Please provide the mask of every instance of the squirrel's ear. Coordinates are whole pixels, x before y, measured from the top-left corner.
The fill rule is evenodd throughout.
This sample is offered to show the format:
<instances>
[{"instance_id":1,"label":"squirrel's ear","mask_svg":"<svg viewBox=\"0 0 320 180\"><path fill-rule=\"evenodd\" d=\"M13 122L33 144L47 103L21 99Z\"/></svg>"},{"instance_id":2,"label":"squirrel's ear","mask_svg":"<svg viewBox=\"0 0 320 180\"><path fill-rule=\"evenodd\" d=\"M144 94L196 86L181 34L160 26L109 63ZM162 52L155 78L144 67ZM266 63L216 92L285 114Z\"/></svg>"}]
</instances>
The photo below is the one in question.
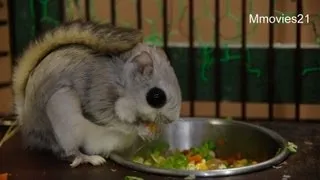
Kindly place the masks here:
<instances>
[{"instance_id":1,"label":"squirrel's ear","mask_svg":"<svg viewBox=\"0 0 320 180\"><path fill-rule=\"evenodd\" d=\"M137 69L136 70L140 73L145 76L151 75L153 71L153 61L150 54L147 52L143 51L132 59L131 62L135 64Z\"/></svg>"}]
</instances>

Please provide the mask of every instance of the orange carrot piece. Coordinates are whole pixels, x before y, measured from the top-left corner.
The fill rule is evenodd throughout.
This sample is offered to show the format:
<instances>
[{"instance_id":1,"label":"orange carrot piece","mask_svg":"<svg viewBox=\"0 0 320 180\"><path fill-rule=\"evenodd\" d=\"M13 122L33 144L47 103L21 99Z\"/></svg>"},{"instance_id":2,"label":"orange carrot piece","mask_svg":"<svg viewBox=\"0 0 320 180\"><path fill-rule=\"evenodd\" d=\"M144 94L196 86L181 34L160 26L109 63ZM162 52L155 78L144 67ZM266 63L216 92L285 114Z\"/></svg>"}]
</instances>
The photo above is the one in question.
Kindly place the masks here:
<instances>
[{"instance_id":1,"label":"orange carrot piece","mask_svg":"<svg viewBox=\"0 0 320 180\"><path fill-rule=\"evenodd\" d=\"M188 158L189 162L194 161L196 163L197 163L201 162L203 158L199 155L195 155L193 156L189 156Z\"/></svg>"}]
</instances>

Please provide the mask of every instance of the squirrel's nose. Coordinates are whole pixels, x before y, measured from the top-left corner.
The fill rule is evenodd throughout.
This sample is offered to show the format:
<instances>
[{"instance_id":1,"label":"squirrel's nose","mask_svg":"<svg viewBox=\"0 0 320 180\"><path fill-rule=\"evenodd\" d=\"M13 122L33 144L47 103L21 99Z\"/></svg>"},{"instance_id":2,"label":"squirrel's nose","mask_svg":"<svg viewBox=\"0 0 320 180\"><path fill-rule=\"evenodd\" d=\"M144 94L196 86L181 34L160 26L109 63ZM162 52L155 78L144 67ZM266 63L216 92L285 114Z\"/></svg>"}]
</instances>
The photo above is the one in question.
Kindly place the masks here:
<instances>
[{"instance_id":1,"label":"squirrel's nose","mask_svg":"<svg viewBox=\"0 0 320 180\"><path fill-rule=\"evenodd\" d=\"M166 102L166 96L165 92L161 89L156 87L150 89L146 96L147 101L150 106L154 108L160 108L164 106Z\"/></svg>"}]
</instances>

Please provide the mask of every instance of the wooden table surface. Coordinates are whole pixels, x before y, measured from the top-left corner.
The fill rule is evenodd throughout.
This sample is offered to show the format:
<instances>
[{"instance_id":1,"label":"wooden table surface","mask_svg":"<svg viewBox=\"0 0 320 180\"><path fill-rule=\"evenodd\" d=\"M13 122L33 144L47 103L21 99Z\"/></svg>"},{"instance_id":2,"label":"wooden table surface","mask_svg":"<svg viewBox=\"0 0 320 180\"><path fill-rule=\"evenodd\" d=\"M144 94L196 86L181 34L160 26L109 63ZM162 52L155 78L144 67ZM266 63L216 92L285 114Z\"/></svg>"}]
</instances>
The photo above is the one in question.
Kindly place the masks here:
<instances>
[{"instance_id":1,"label":"wooden table surface","mask_svg":"<svg viewBox=\"0 0 320 180\"><path fill-rule=\"evenodd\" d=\"M28 152L23 150L21 144L21 140L18 133L0 148L0 173L10 173L8 180L22 179L23 180L36 180L40 179L51 180L87 180L91 179L104 180L120 180L127 176L137 176L145 180L176 179L182 179L184 178L167 177L133 171L129 169L116 164L109 160L106 165L100 167L96 167L85 165L73 169L67 164L56 159L50 154L38 154L34 152ZM281 168L271 168L257 172L241 175L217 178L196 178L199 179L234 180L249 180L253 179L262 180L320 180L320 123L301 123L288 122L251 122L264 126L277 132L289 141L298 145L298 152L289 156Z\"/></svg>"}]
</instances>

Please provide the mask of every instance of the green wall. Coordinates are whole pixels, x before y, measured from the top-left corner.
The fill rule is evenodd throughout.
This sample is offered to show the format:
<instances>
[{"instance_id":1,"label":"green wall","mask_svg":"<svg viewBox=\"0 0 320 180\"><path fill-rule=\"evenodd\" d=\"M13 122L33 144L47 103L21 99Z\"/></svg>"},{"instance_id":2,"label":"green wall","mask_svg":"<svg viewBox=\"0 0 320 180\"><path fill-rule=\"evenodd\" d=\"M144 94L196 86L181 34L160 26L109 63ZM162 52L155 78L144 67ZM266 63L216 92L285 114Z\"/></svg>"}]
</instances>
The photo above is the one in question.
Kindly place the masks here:
<instances>
[{"instance_id":1,"label":"green wall","mask_svg":"<svg viewBox=\"0 0 320 180\"><path fill-rule=\"evenodd\" d=\"M34 4L39 7L39 11L42 18L40 18L41 22L42 29L47 29L55 26L61 23L58 21L60 12L59 10L59 1L55 0L11 0L14 7L14 19L15 23L14 27L15 41L14 43L15 47L14 51L15 55L19 55L28 43L30 40L34 39L36 33L35 28L35 18L36 10L33 8ZM48 1L48 4L42 3L40 2L45 2ZM46 7L49 6L49 8Z\"/></svg>"},{"instance_id":2,"label":"green wall","mask_svg":"<svg viewBox=\"0 0 320 180\"><path fill-rule=\"evenodd\" d=\"M248 59L247 68L248 85L247 87L248 101L255 102L267 102L268 85L267 83L268 73L267 75L268 60L267 49L255 48L248 48L247 55ZM275 60L275 82L274 84L275 102L283 103L294 102L294 49L276 49ZM222 84L221 89L222 95L222 99L230 101L240 101L240 86L241 81L240 77L241 69L240 49L232 48L222 48L221 71L221 78ZM320 102L320 72L320 50L316 49L303 49L302 52L303 69L301 70L301 74L303 81L302 92L303 90L302 99L303 103L316 103ZM205 49L197 48L196 56L197 96L196 96L198 100L210 100L215 99L214 94L214 67L212 63L214 59L212 56L212 49ZM184 48L170 48L170 54L184 93L184 99L188 99L187 94L188 96L188 49Z\"/></svg>"}]
</instances>

